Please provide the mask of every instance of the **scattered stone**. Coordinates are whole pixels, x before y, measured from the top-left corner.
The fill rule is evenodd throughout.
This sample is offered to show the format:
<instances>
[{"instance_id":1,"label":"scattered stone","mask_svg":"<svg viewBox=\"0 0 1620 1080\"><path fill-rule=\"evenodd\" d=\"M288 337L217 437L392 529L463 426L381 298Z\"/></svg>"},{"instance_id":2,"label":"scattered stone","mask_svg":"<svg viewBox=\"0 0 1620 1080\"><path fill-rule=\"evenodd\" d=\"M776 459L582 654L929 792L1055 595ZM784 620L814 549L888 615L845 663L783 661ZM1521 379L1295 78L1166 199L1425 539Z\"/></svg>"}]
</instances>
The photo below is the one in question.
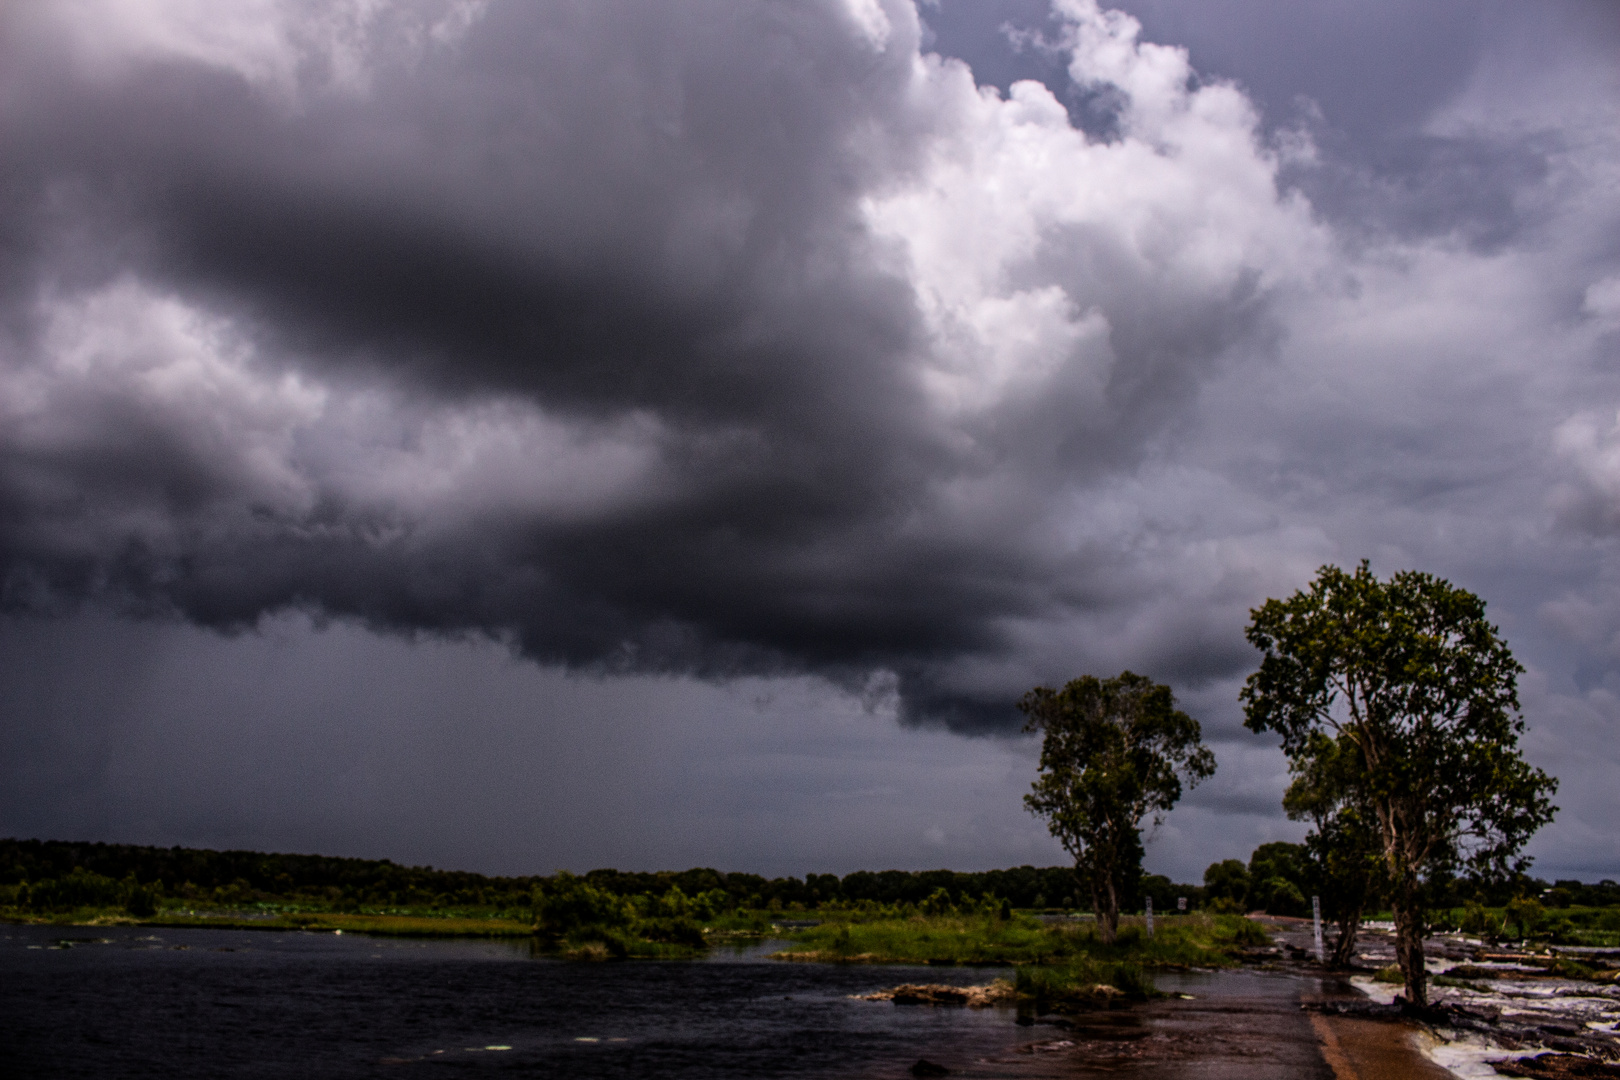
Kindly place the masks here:
<instances>
[{"instance_id":1,"label":"scattered stone","mask_svg":"<svg viewBox=\"0 0 1620 1080\"><path fill-rule=\"evenodd\" d=\"M929 1077L941 1077L949 1075L950 1070L943 1066L929 1061L925 1058L919 1058L917 1062L911 1066L909 1071L912 1076L920 1078Z\"/></svg>"},{"instance_id":2,"label":"scattered stone","mask_svg":"<svg viewBox=\"0 0 1620 1080\"><path fill-rule=\"evenodd\" d=\"M1016 1049L1016 1053L1029 1055L1060 1052L1074 1048L1076 1044L1073 1040L1064 1039L1060 1040L1051 1040L1021 1045Z\"/></svg>"},{"instance_id":3,"label":"scattered stone","mask_svg":"<svg viewBox=\"0 0 1620 1080\"><path fill-rule=\"evenodd\" d=\"M942 984L904 984L889 990L853 996L861 1000L876 1001L890 1000L897 1005L954 1005L981 1008L1014 1001L1016 995L1011 984L1002 979L989 984L977 986L954 986Z\"/></svg>"},{"instance_id":4,"label":"scattered stone","mask_svg":"<svg viewBox=\"0 0 1620 1080\"><path fill-rule=\"evenodd\" d=\"M1526 1077L1538 1080L1587 1080L1591 1078L1610 1080L1620 1077L1620 1065L1603 1062L1587 1056L1564 1053L1546 1053L1530 1057L1493 1062L1493 1067L1498 1074L1513 1077Z\"/></svg>"}]
</instances>

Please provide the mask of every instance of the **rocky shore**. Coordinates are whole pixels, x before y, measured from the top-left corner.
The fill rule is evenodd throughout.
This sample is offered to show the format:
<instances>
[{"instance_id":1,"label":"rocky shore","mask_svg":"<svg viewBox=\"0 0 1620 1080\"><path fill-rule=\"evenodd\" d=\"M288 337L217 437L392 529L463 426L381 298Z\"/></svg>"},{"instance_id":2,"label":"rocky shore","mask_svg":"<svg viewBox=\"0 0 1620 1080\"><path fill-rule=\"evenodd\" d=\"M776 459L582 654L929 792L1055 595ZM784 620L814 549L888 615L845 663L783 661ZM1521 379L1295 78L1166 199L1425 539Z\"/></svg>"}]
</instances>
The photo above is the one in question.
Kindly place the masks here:
<instances>
[{"instance_id":1,"label":"rocky shore","mask_svg":"<svg viewBox=\"0 0 1620 1080\"><path fill-rule=\"evenodd\" d=\"M1366 997L1307 1002L1305 1007L1320 1014L1416 1025L1424 1032L1426 1056L1466 1080L1496 1077L1599 1077L1620 1079L1620 949L1509 948L1460 935L1437 935L1425 944L1431 979L1429 1008L1418 1011L1402 1003L1399 984L1382 981L1376 973L1389 971L1395 962L1393 933L1376 925L1364 932L1356 960L1365 969L1349 980ZM1276 920L1278 962L1308 960L1309 923Z\"/></svg>"},{"instance_id":2,"label":"rocky shore","mask_svg":"<svg viewBox=\"0 0 1620 1080\"><path fill-rule=\"evenodd\" d=\"M1265 919L1274 943L1245 951L1242 969L1219 972L1159 972L1164 997L1119 1009L1118 992L1104 986L1092 1008L1021 1020L1053 1034L1024 1041L1010 1054L948 1063L953 1076L1136 1076L1158 1080L1189 1078L1364 1080L1495 1080L1499 1076L1620 1080L1620 991L1614 973L1619 951L1511 949L1457 936L1440 936L1430 940L1431 1008L1418 1012L1395 1001L1400 987L1377 977L1394 963L1393 935L1375 926L1363 938L1354 973L1329 972L1315 964L1308 921ZM1017 1004L1011 983L1001 980L977 987L915 982L857 996L862 1000L907 1006L1010 1007Z\"/></svg>"}]
</instances>

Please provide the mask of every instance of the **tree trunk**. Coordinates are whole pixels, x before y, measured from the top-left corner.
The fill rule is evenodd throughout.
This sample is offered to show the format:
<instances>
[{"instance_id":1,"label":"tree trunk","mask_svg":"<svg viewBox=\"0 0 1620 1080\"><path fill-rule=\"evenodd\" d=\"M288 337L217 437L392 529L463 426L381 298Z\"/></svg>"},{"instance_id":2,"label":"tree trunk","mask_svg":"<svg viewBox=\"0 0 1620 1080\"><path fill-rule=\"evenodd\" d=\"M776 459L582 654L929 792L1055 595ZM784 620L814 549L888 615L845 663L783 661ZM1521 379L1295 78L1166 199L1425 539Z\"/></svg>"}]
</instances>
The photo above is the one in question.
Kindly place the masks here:
<instances>
[{"instance_id":1,"label":"tree trunk","mask_svg":"<svg viewBox=\"0 0 1620 1080\"><path fill-rule=\"evenodd\" d=\"M1427 1007L1427 975L1424 963L1422 910L1410 896L1399 900L1395 903L1396 941L1397 959L1405 981L1405 993L1408 1003L1420 1008Z\"/></svg>"},{"instance_id":2,"label":"tree trunk","mask_svg":"<svg viewBox=\"0 0 1620 1080\"><path fill-rule=\"evenodd\" d=\"M1106 945L1111 945L1116 941L1118 921L1118 896L1111 879L1104 875L1098 875L1099 879L1093 887L1094 908L1100 941Z\"/></svg>"},{"instance_id":3,"label":"tree trunk","mask_svg":"<svg viewBox=\"0 0 1620 1080\"><path fill-rule=\"evenodd\" d=\"M1348 968L1353 958L1363 911L1358 907L1347 912L1337 920L1338 934L1329 962L1333 968Z\"/></svg>"}]
</instances>

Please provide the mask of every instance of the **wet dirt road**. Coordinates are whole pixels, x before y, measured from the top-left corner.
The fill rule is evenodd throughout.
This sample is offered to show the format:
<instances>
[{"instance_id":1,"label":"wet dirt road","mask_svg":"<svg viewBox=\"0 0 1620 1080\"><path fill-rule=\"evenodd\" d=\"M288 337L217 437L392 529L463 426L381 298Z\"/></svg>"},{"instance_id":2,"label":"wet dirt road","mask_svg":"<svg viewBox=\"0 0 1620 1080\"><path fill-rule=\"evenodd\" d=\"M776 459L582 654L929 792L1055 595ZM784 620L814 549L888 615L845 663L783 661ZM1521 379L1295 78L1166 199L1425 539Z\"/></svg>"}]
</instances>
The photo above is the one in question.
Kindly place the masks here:
<instances>
[{"instance_id":1,"label":"wet dirt road","mask_svg":"<svg viewBox=\"0 0 1620 1080\"><path fill-rule=\"evenodd\" d=\"M954 1076L981 1078L1043 1078L1132 1077L1151 1080L1454 1080L1449 1073L1424 1057L1411 1039L1412 1030L1399 1024L1309 1013L1300 1006L1310 999L1362 996L1344 981L1288 972L1225 971L1208 973L1158 974L1158 989L1175 996L1131 1007L1095 1012L1037 1026L1038 1037L1011 1048L979 1047L979 1054L939 1058Z\"/></svg>"}]
</instances>

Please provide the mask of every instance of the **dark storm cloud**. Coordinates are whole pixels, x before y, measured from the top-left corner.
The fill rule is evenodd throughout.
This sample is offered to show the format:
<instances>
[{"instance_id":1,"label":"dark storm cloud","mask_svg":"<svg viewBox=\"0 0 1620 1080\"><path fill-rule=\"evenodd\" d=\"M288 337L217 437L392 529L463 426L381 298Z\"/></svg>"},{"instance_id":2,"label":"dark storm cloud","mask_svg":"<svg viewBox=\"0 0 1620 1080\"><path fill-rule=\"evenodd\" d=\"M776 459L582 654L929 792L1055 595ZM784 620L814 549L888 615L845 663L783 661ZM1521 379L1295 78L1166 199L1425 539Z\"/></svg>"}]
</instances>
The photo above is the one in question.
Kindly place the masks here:
<instances>
[{"instance_id":1,"label":"dark storm cloud","mask_svg":"<svg viewBox=\"0 0 1620 1080\"><path fill-rule=\"evenodd\" d=\"M1200 127L1157 117L1192 100L1184 84L1141 88L1139 134L1203 154L1202 140L1235 135L1239 207L1209 214L1191 200L1170 156L1146 152L1169 189L1116 207L1162 220L1170 242L1142 240L1103 211L1009 207L1047 217L981 237L992 279L972 281L980 254L930 249L975 244L937 216L997 205L996 189L951 173L951 155L983 155L1015 126L1088 167L1086 139L1027 102L976 99L966 70L919 61L915 16L905 5L495 5L437 39L446 6L405 6L343 41L360 72L338 80L342 49L289 37L267 56L219 43L142 50L98 29L13 12L7 22L4 208L13 372L36 396L15 420L0 469L6 604L47 609L87 597L231 628L287 607L354 618L381 630L492 633L537 659L613 669L724 673L816 670L857 685L876 669L895 673L910 714L974 728L1008 719L1012 676L964 686L941 674L959 656L1013 654L1004 622L1131 605L1131 585L1087 586L1116 556L1030 543L1055 494L1126 467L1193 400L1201 371L1266 328L1267 250L1310 228L1277 200L1240 108ZM423 424L473 425L520 444L538 425L553 441L516 450L507 476L470 465L441 498L417 498ZM600 489L589 511L514 495L560 441L584 449L570 489ZM1212 227L1246 250L1202 264L1173 232ZM1168 673L1223 671L1234 657L1188 641ZM397 457L380 496L375 471L355 482L354 456ZM1133 60L1075 83L1107 89L1143 65ZM1022 353L1001 354L1006 332L1029 336ZM958 203L914 211L940 189ZM368 393L391 404L358 420Z\"/></svg>"}]
</instances>

